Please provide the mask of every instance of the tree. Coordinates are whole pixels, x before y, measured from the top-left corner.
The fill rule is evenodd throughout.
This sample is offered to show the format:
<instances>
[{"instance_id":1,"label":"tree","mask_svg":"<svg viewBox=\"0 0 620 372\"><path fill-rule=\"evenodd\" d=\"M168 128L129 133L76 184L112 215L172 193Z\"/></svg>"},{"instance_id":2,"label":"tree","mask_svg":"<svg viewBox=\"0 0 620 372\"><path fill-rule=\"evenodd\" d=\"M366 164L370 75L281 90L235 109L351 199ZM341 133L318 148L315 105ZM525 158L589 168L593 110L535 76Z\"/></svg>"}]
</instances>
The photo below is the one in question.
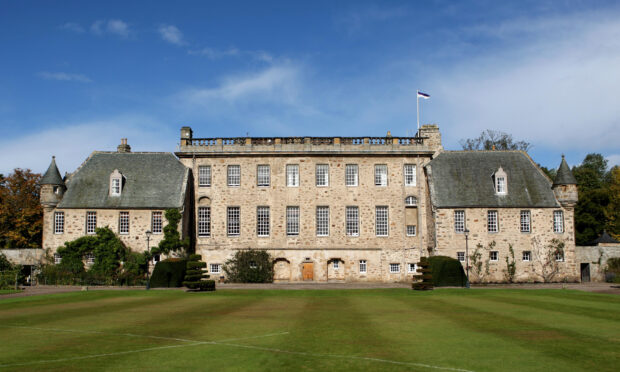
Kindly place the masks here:
<instances>
[{"instance_id":1,"label":"tree","mask_svg":"<svg viewBox=\"0 0 620 372\"><path fill-rule=\"evenodd\" d=\"M565 242L556 238L552 239L547 245L543 244L537 236L532 239L533 268L534 272L540 276L546 284L547 283L553 281L560 272L560 264L564 259L564 254ZM557 257L562 257L562 260L558 260Z\"/></svg>"},{"instance_id":2,"label":"tree","mask_svg":"<svg viewBox=\"0 0 620 372\"><path fill-rule=\"evenodd\" d=\"M215 281L211 280L201 280L204 279L209 278L209 275L205 274L206 263L201 261L202 259L201 255L193 254L189 256L187 264L187 268L185 278L182 284L190 290L195 291L215 291Z\"/></svg>"},{"instance_id":3,"label":"tree","mask_svg":"<svg viewBox=\"0 0 620 372\"><path fill-rule=\"evenodd\" d=\"M471 139L463 139L459 142L464 150L518 150L527 151L530 147L530 143L522 140L520 141L515 141L512 136L513 135L500 131L487 129L481 133L479 137Z\"/></svg>"},{"instance_id":4,"label":"tree","mask_svg":"<svg viewBox=\"0 0 620 372\"><path fill-rule=\"evenodd\" d=\"M177 252L189 248L189 238L182 240L180 238L180 234L178 230L178 226L182 217L178 209L169 209L165 211L165 216L168 223L164 228L164 237L157 247L152 248L152 253L159 253L168 254L171 252Z\"/></svg>"},{"instance_id":5,"label":"tree","mask_svg":"<svg viewBox=\"0 0 620 372\"><path fill-rule=\"evenodd\" d=\"M264 250L241 250L236 252L232 259L225 262L224 269L228 280L232 282L245 283L264 283L273 282L273 264L271 256Z\"/></svg>"},{"instance_id":6,"label":"tree","mask_svg":"<svg viewBox=\"0 0 620 372\"><path fill-rule=\"evenodd\" d=\"M42 217L43 213L39 198L40 190L38 183L40 179L40 174L33 173L28 169L24 170L17 168L14 172L7 177L0 177L0 247L11 248L24 248L41 247L42 229Z\"/></svg>"},{"instance_id":7,"label":"tree","mask_svg":"<svg viewBox=\"0 0 620 372\"><path fill-rule=\"evenodd\" d=\"M609 171L610 178L609 189L609 202L605 210L606 222L606 229L615 239L620 240L620 167L616 166Z\"/></svg>"}]
</instances>

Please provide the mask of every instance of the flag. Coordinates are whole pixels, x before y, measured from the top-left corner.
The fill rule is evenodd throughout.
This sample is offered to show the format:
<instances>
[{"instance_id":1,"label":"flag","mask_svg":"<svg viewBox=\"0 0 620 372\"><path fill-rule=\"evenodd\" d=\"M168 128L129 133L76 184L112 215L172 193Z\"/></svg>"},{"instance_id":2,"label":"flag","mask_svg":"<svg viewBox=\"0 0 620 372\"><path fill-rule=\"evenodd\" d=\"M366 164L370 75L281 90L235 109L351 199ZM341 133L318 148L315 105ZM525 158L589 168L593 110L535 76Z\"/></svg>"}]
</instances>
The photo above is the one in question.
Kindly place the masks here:
<instances>
[{"instance_id":1,"label":"flag","mask_svg":"<svg viewBox=\"0 0 620 372\"><path fill-rule=\"evenodd\" d=\"M420 97L425 99L429 99L430 97L430 95L419 91L417 93L417 97L420 98Z\"/></svg>"}]
</instances>

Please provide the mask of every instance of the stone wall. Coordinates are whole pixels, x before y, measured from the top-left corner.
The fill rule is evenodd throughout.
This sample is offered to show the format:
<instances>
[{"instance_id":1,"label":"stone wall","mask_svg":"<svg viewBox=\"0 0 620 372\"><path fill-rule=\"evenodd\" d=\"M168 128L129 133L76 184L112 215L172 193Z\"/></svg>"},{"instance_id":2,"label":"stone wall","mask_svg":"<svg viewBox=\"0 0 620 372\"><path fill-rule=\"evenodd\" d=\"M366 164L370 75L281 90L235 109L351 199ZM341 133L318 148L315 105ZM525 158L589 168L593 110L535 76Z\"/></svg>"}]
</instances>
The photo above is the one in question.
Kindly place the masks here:
<instances>
[{"instance_id":1,"label":"stone wall","mask_svg":"<svg viewBox=\"0 0 620 372\"><path fill-rule=\"evenodd\" d=\"M0 254L5 255L8 260L13 264L22 265L40 265L44 258L44 249L39 249L24 248L20 249L4 249L0 250Z\"/></svg>"},{"instance_id":2,"label":"stone wall","mask_svg":"<svg viewBox=\"0 0 620 372\"><path fill-rule=\"evenodd\" d=\"M465 252L465 234L455 232L454 223L454 210L465 210L466 228L470 230L468 246L471 257L478 243L485 248L481 250L483 261L489 257L488 244L494 241L496 245L494 249L499 252L498 260L494 262L489 262L489 274L481 278L475 275L471 275L471 282L496 282L505 281L506 257L509 257L509 244L512 244L515 256L516 270L515 282L523 282L542 281L541 268L542 257L547 251L546 246L555 238L560 239L565 242L564 262L557 263L560 271L553 281L579 281L578 266L575 259L574 218L572 208L547 208L543 209L509 208L460 208L456 209L439 209L434 212L437 240L436 255L442 255L457 258L457 252ZM487 210L498 210L499 232L490 234L487 230ZM564 210L564 233L553 233L553 210ZM520 210L529 210L531 214L531 232L523 234L520 230ZM531 262L523 261L523 250L532 252ZM473 264L470 259L470 269Z\"/></svg>"},{"instance_id":3,"label":"stone wall","mask_svg":"<svg viewBox=\"0 0 620 372\"><path fill-rule=\"evenodd\" d=\"M605 269L608 258L620 258L620 244L600 244L596 246L576 246L576 259L577 265L585 264L589 264L590 276L590 280L594 282L605 282Z\"/></svg>"}]
</instances>

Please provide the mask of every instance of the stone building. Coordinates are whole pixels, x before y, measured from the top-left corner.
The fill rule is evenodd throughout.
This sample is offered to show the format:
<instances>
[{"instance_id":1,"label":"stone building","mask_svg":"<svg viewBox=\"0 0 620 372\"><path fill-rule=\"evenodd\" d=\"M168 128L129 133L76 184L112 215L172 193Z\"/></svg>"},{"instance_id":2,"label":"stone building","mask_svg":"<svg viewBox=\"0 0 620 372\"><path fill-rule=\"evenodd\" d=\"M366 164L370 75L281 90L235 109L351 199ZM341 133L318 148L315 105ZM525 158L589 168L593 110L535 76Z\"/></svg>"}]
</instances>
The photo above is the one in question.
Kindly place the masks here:
<instances>
[{"instance_id":1,"label":"stone building","mask_svg":"<svg viewBox=\"0 0 620 372\"><path fill-rule=\"evenodd\" d=\"M108 227L117 234L127 247L138 252L147 250L147 236L151 247L156 246L163 237L163 228L166 224L164 210L172 208L180 209L183 218L179 228L183 237L189 236L193 225L191 221L191 200L192 194L188 187L191 183L191 172L171 153L141 152L133 153L125 138L116 152L94 151L76 171L64 178L61 177L54 158L40 182L41 188L41 201L44 210L43 239L42 247L55 254L55 261L62 259L54 252L64 243L89 234L94 234L97 227Z\"/></svg>"}]
</instances>

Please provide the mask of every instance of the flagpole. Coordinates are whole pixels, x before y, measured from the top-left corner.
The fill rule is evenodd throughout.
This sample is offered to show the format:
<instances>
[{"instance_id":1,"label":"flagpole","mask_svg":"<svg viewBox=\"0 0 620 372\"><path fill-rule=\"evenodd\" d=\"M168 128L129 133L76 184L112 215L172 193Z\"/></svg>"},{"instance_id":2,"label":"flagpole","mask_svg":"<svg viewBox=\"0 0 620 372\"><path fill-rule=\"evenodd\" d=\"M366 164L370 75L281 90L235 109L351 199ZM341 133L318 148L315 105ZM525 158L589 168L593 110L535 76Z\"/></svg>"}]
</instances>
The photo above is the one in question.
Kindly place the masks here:
<instances>
[{"instance_id":1,"label":"flagpole","mask_svg":"<svg viewBox=\"0 0 620 372\"><path fill-rule=\"evenodd\" d=\"M418 89L416 93L417 109L417 128L419 134L420 125L419 106L419 91Z\"/></svg>"}]
</instances>

